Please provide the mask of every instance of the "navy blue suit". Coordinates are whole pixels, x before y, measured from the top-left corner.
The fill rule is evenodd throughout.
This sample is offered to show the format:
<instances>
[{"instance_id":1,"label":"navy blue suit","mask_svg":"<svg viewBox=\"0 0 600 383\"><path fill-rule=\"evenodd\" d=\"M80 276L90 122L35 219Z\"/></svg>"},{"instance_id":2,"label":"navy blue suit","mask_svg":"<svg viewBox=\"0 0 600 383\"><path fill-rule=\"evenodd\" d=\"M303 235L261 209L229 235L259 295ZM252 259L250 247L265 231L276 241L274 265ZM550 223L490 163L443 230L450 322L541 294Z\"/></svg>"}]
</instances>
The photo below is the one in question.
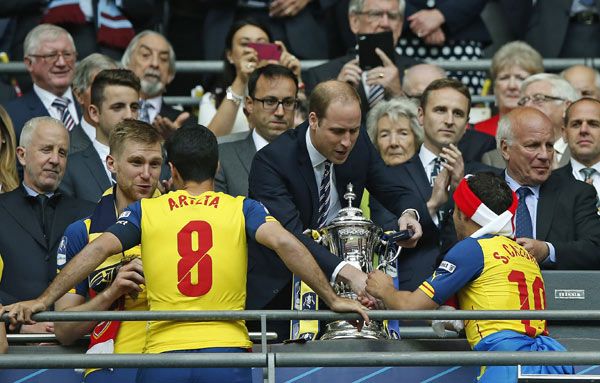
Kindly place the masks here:
<instances>
[{"instance_id":1,"label":"navy blue suit","mask_svg":"<svg viewBox=\"0 0 600 383\"><path fill-rule=\"evenodd\" d=\"M7 102L4 106L11 118L14 127L17 140L19 140L20 134L25 123L34 117L49 116L49 112L44 106L41 100L34 91L26 93L21 97ZM79 120L81 119L81 112L78 103L75 104Z\"/></svg>"},{"instance_id":2,"label":"navy blue suit","mask_svg":"<svg viewBox=\"0 0 600 383\"><path fill-rule=\"evenodd\" d=\"M306 145L307 121L296 128L287 131L256 154L253 161L249 178L249 197L262 202L276 219L288 230L297 236L308 248L326 275L330 276L342 260L301 232L308 228L317 228L318 212L318 189ZM427 214L425 205L411 188L406 185L403 175L393 168L386 167L369 139L365 130L361 129L355 145L345 163L340 165L333 165L338 195L342 199L348 183L352 182L357 198L353 204L358 205L365 188L398 217L406 208L416 208L421 216ZM251 242L249 249L249 257L247 309L256 309L264 307L291 281L291 273L275 253L263 247L256 248Z\"/></svg>"},{"instance_id":3,"label":"navy blue suit","mask_svg":"<svg viewBox=\"0 0 600 383\"><path fill-rule=\"evenodd\" d=\"M398 278L400 290L414 291L424 280L430 276L437 266L440 254L449 249L457 240L452 218L452 212L454 204L450 195L449 201L440 209L443 213L438 228L429 214L422 215L420 222L423 230L423 236L415 248L404 248L398 260ZM427 175L417 152L412 158L397 167L403 174L405 178L418 193L424 204L431 198L432 189ZM369 204L371 212L371 220L385 230L392 230L397 226L396 222L398 217L382 206L377 200L370 196ZM471 174L481 171L493 170L493 168L477 163L465 164L465 174Z\"/></svg>"}]
</instances>

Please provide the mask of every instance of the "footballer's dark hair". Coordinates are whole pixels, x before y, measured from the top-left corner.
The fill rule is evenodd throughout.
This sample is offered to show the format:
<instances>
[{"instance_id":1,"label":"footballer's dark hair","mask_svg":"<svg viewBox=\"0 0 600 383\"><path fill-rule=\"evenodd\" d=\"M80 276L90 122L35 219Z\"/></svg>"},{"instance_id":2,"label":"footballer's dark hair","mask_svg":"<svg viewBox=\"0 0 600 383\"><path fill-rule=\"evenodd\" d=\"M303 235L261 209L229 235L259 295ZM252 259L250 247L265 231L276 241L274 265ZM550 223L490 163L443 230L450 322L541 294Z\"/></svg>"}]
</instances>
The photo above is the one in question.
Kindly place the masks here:
<instances>
[{"instance_id":1,"label":"footballer's dark hair","mask_svg":"<svg viewBox=\"0 0 600 383\"><path fill-rule=\"evenodd\" d=\"M218 147L216 137L209 129L204 126L196 124L192 125L188 124L179 129L166 141L165 148L167 152L167 161L171 163L177 170L184 181L202 182L208 179L214 179L218 164Z\"/></svg>"},{"instance_id":2,"label":"footballer's dark hair","mask_svg":"<svg viewBox=\"0 0 600 383\"><path fill-rule=\"evenodd\" d=\"M511 190L506 181L494 173L488 172L481 172L469 177L467 180L469 187L476 196L491 210L498 215L504 213L513 204L513 195Z\"/></svg>"}]
</instances>

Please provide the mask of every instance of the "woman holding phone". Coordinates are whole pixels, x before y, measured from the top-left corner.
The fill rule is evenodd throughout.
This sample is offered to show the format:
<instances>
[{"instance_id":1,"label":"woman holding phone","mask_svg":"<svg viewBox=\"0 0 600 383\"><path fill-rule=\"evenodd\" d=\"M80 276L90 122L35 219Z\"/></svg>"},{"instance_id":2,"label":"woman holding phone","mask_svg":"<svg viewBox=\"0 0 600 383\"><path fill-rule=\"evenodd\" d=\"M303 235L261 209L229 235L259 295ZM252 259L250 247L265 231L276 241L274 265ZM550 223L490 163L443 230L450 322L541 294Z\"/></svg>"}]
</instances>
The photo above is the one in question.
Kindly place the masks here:
<instances>
[{"instance_id":1,"label":"woman holding phone","mask_svg":"<svg viewBox=\"0 0 600 383\"><path fill-rule=\"evenodd\" d=\"M288 52L283 43L276 41L272 44L270 34L266 27L256 21L249 19L242 19L233 24L226 37L226 48L224 58L223 86L216 89L214 93L206 93L201 100L199 115L199 124L207 126L217 137L249 130L248 122L243 112L244 100L247 94L247 85L250 74L258 67L270 63L280 64L292 70L302 85L300 61L293 55Z\"/></svg>"}]
</instances>

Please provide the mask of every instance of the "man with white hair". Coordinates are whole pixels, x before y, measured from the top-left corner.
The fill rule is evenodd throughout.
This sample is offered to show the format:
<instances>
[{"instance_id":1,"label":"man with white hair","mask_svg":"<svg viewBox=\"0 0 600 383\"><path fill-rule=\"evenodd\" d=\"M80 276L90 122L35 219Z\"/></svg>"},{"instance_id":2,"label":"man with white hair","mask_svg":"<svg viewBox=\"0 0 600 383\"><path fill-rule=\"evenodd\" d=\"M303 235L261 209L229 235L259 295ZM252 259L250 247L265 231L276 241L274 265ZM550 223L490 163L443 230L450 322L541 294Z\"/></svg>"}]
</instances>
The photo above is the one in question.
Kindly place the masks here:
<instances>
[{"instance_id":1,"label":"man with white hair","mask_svg":"<svg viewBox=\"0 0 600 383\"><path fill-rule=\"evenodd\" d=\"M591 97L600 100L600 72L594 68L579 64L566 68L560 75L568 81L574 88L580 92L582 97Z\"/></svg>"},{"instance_id":2,"label":"man with white hair","mask_svg":"<svg viewBox=\"0 0 600 383\"><path fill-rule=\"evenodd\" d=\"M402 56L394 52L393 57L387 57L385 53L379 49L376 52L383 64L368 71L361 69L357 51L353 50L344 56L331 60L326 63L308 70L303 77L306 85L307 95L318 83L332 79L347 82L357 89L361 98L361 106L364 114L381 99L388 99L395 96L402 96L401 80L405 69L417 63L414 59ZM349 0L348 18L351 31L356 35L386 32L392 32L393 38L393 45L396 46L400 37L403 25L405 6L405 0Z\"/></svg>"},{"instance_id":3,"label":"man with white hair","mask_svg":"<svg viewBox=\"0 0 600 383\"><path fill-rule=\"evenodd\" d=\"M81 114L78 105L75 101L71 88L77 56L77 52L71 35L63 28L49 24L41 24L31 30L27 35L23 44L25 66L33 81L33 90L9 102L4 105L12 120L16 136L19 137L24 124L33 117L46 116L54 117L62 122L69 132L80 122Z\"/></svg>"},{"instance_id":4,"label":"man with white hair","mask_svg":"<svg viewBox=\"0 0 600 383\"><path fill-rule=\"evenodd\" d=\"M140 78L141 86L139 119L152 124L165 134L181 126L185 120L189 117L189 113L176 110L165 103L162 96L165 92L167 87L175 77L176 70L175 65L176 59L174 50L168 40L159 33L149 30L145 30L134 37L129 44L123 55L121 62L124 67L131 70Z\"/></svg>"},{"instance_id":5,"label":"man with white hair","mask_svg":"<svg viewBox=\"0 0 600 383\"><path fill-rule=\"evenodd\" d=\"M571 86L568 81L555 74L545 73L539 73L526 78L521 85L519 106L530 106L541 111L551 120L554 134L554 146L555 154L553 167L556 168L564 165L568 162L570 157L566 141L562 137L563 118L565 111L569 104L579 99L580 95L576 89Z\"/></svg>"},{"instance_id":6,"label":"man with white hair","mask_svg":"<svg viewBox=\"0 0 600 383\"><path fill-rule=\"evenodd\" d=\"M4 273L0 286L0 298L4 304L32 298L38 295L45 289L56 274L56 255L62 233L70 223L87 215L93 210L94 204L61 195L57 190L65 171L69 146L69 135L63 124L58 120L46 116L31 119L25 125L20 136L20 144L17 150L17 156L24 169L24 180L18 189L0 195L0 253L4 262ZM52 325L45 322L36 324L31 328L23 327L22 331L43 332L52 331Z\"/></svg>"}]
</instances>

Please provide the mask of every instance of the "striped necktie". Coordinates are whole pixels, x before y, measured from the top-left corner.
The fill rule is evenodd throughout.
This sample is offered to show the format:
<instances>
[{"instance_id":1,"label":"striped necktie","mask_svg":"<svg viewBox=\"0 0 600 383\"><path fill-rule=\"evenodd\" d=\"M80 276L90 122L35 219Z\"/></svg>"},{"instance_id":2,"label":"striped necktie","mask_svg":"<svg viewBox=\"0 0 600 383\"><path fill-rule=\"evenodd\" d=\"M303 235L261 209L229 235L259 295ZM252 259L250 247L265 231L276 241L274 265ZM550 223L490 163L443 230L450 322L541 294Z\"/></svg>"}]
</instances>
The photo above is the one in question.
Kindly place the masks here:
<instances>
[{"instance_id":1,"label":"striped necktie","mask_svg":"<svg viewBox=\"0 0 600 383\"><path fill-rule=\"evenodd\" d=\"M584 168L580 170L580 171L584 177L584 179L583 181L589 184L593 184L593 176L596 172L597 171L593 168Z\"/></svg>"},{"instance_id":2,"label":"striped necktie","mask_svg":"<svg viewBox=\"0 0 600 383\"><path fill-rule=\"evenodd\" d=\"M367 100L369 105L369 108L373 108L379 101L383 99L384 95L384 87L378 84L375 85L371 86L370 86Z\"/></svg>"},{"instance_id":3,"label":"striped necktie","mask_svg":"<svg viewBox=\"0 0 600 383\"><path fill-rule=\"evenodd\" d=\"M327 218L329 207L330 202L331 172L331 163L328 159L324 162L325 168L321 181L319 191L319 196L318 227L320 228L324 226Z\"/></svg>"},{"instance_id":4,"label":"striped necktie","mask_svg":"<svg viewBox=\"0 0 600 383\"><path fill-rule=\"evenodd\" d=\"M145 100L141 100L140 102L139 117L138 119L145 122L150 123L149 110L154 106Z\"/></svg>"},{"instance_id":5,"label":"striped necktie","mask_svg":"<svg viewBox=\"0 0 600 383\"><path fill-rule=\"evenodd\" d=\"M58 110L61 115L61 120L67 130L70 131L74 128L75 122L69 111L68 107L70 100L66 98L58 97L50 104Z\"/></svg>"}]
</instances>

